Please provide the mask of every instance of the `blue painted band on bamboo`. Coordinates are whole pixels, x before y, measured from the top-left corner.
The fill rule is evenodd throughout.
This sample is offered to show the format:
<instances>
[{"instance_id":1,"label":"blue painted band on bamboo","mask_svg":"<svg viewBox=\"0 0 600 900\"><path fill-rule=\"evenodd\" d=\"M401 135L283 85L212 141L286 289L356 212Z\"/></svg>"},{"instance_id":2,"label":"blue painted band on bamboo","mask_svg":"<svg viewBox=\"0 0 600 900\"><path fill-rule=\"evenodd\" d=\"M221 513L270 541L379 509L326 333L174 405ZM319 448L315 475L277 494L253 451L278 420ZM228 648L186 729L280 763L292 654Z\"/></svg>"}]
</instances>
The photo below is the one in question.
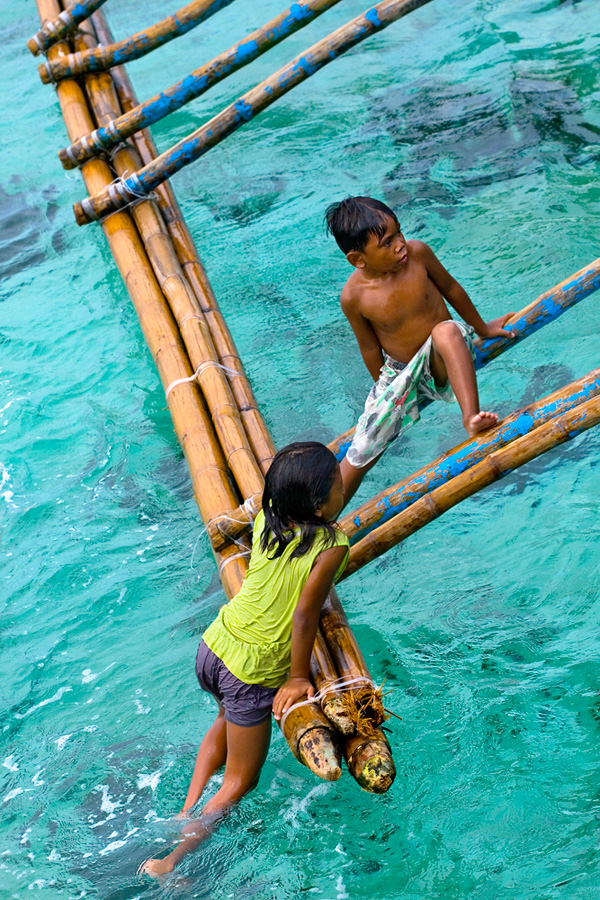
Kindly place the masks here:
<instances>
[{"instance_id":1,"label":"blue painted band on bamboo","mask_svg":"<svg viewBox=\"0 0 600 900\"><path fill-rule=\"evenodd\" d=\"M376 508L381 514L376 521L360 529L361 520L359 515L354 516L353 521L358 530L350 538L350 543L354 544L376 528L393 518L420 498L425 492L429 492L475 465L481 457L474 458L473 453L475 449L484 446L490 449L486 455L527 434L541 421L546 421L579 405L600 392L600 377L594 377L582 385L568 397L555 400L534 409L526 409L515 419L496 431L486 443L484 435L480 435L464 446L445 457L432 467L378 500Z\"/></svg>"}]
</instances>

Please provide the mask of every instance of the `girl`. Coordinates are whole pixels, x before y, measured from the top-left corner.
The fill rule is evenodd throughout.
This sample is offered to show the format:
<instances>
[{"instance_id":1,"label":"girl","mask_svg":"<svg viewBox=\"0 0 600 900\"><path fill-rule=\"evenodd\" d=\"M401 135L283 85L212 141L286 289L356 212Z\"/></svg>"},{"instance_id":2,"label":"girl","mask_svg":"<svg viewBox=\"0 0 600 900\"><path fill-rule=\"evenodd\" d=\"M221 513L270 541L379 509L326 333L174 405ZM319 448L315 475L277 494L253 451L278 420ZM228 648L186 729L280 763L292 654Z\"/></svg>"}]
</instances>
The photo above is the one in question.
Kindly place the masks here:
<instances>
[{"instance_id":1,"label":"girl","mask_svg":"<svg viewBox=\"0 0 600 900\"><path fill-rule=\"evenodd\" d=\"M343 486L339 465L330 450L317 442L293 443L277 453L266 476L261 512L256 516L250 565L240 592L223 608L204 634L196 657L196 673L202 688L212 694L219 704L217 717L201 743L182 814L194 807L210 777L225 764L223 784L203 808L201 818L184 827L179 845L164 859L149 859L140 870L155 877L170 872L179 861L205 839L228 810L256 785L270 742L272 709L277 721L298 699L315 695L309 679L309 664L322 604L348 559L349 539L332 525L343 506Z\"/></svg>"}]
</instances>

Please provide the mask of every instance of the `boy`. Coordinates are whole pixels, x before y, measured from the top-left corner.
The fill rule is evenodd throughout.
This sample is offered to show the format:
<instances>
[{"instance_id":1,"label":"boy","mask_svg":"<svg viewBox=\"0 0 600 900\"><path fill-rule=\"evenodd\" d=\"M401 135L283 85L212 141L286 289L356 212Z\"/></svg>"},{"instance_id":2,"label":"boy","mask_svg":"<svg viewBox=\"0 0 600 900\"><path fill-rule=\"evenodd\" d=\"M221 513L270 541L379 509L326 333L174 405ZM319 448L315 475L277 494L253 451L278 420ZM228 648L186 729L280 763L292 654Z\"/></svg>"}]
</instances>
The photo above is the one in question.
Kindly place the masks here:
<instances>
[{"instance_id":1,"label":"boy","mask_svg":"<svg viewBox=\"0 0 600 900\"><path fill-rule=\"evenodd\" d=\"M376 383L369 394L351 446L342 464L346 503L355 492L364 476L387 447L406 426L419 419L418 400L429 399L451 400L454 392L461 409L463 424L470 436L492 427L498 420L497 414L480 409L473 359L474 355L473 332L483 338L515 335L503 328L513 312L485 324L462 287L444 268L428 245L418 240L406 241L394 212L380 201L367 197L349 197L328 207L326 218L328 229L354 269L342 291L341 307L355 334L364 363ZM451 319L445 299L471 327Z\"/></svg>"}]
</instances>

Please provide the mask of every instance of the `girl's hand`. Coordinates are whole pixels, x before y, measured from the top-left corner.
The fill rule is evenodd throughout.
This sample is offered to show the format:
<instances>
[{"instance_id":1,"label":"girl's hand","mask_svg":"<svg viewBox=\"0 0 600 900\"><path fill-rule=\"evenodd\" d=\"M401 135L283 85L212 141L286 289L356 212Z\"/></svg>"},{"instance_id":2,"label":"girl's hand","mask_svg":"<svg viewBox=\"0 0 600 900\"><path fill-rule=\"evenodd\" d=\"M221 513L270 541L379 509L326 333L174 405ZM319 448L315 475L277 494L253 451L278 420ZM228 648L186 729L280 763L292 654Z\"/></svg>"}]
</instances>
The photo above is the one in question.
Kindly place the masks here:
<instances>
[{"instance_id":1,"label":"girl's hand","mask_svg":"<svg viewBox=\"0 0 600 900\"><path fill-rule=\"evenodd\" d=\"M308 700L313 697L315 692L312 684L307 678L295 677L290 677L279 690L276 695L273 702L273 713L276 720L279 721L284 713L297 701L306 696Z\"/></svg>"},{"instance_id":2,"label":"girl's hand","mask_svg":"<svg viewBox=\"0 0 600 900\"><path fill-rule=\"evenodd\" d=\"M515 337L515 333L504 328L504 326L509 319L516 313L511 312L485 324L485 331L479 331L478 333L480 338L489 339L495 337Z\"/></svg>"}]
</instances>

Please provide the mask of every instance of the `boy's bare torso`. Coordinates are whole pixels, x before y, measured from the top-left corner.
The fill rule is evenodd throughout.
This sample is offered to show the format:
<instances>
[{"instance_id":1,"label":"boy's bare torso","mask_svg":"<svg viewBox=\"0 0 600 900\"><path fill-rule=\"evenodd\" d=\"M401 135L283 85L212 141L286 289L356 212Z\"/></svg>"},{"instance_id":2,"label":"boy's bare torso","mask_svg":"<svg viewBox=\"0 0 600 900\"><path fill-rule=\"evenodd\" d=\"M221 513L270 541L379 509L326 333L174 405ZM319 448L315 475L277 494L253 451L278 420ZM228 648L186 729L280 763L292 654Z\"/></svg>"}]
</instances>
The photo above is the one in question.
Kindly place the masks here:
<instances>
[{"instance_id":1,"label":"boy's bare torso","mask_svg":"<svg viewBox=\"0 0 600 900\"><path fill-rule=\"evenodd\" d=\"M424 245L418 241L406 241L407 254L405 263L380 276L370 277L361 269L355 269L345 285L342 295L342 305L344 312L362 316L370 325L383 350L395 360L408 363L430 336L435 325L451 317L441 292L429 275L423 256Z\"/></svg>"}]
</instances>

